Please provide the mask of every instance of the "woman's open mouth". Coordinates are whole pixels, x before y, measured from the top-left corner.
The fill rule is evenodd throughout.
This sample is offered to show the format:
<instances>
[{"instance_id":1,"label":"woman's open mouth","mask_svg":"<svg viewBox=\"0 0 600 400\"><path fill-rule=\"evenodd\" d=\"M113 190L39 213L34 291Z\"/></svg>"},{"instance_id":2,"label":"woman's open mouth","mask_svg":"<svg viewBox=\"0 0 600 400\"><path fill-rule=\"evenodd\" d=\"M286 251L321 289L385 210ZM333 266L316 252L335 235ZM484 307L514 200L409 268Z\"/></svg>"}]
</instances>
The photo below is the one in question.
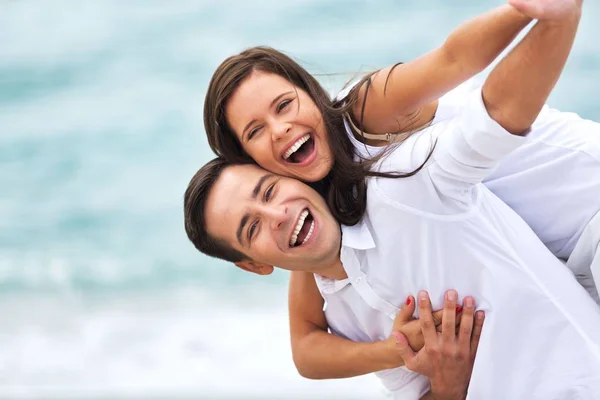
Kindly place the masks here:
<instances>
[{"instance_id":1,"label":"woman's open mouth","mask_svg":"<svg viewBox=\"0 0 600 400\"><path fill-rule=\"evenodd\" d=\"M306 243L312 236L314 231L315 225L314 219L310 213L308 209L304 209L301 213L297 221L289 242L290 247L298 247Z\"/></svg>"},{"instance_id":2,"label":"woman's open mouth","mask_svg":"<svg viewBox=\"0 0 600 400\"><path fill-rule=\"evenodd\" d=\"M297 139L283 154L283 159L288 162L294 164L300 164L308 160L313 153L315 149L315 145L313 137L311 134L308 133Z\"/></svg>"}]
</instances>

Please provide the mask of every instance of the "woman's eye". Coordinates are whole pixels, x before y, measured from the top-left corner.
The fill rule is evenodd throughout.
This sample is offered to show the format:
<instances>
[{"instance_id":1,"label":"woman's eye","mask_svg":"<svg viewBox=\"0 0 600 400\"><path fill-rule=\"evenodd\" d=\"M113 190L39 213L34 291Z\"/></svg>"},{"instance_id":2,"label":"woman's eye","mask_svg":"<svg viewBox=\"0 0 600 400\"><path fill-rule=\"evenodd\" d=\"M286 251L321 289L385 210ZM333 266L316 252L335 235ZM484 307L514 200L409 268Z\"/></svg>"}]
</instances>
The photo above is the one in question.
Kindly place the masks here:
<instances>
[{"instance_id":1,"label":"woman's eye","mask_svg":"<svg viewBox=\"0 0 600 400\"><path fill-rule=\"evenodd\" d=\"M274 187L274 185L272 185L266 190L265 195L265 200L268 201L271 199L273 193Z\"/></svg>"},{"instance_id":2,"label":"woman's eye","mask_svg":"<svg viewBox=\"0 0 600 400\"><path fill-rule=\"evenodd\" d=\"M247 140L251 140L259 131L261 128L261 126L260 126L251 130L249 134Z\"/></svg>"},{"instance_id":3,"label":"woman's eye","mask_svg":"<svg viewBox=\"0 0 600 400\"><path fill-rule=\"evenodd\" d=\"M288 106L291 102L291 100L284 100L279 104L277 108L277 112L280 112Z\"/></svg>"}]
</instances>

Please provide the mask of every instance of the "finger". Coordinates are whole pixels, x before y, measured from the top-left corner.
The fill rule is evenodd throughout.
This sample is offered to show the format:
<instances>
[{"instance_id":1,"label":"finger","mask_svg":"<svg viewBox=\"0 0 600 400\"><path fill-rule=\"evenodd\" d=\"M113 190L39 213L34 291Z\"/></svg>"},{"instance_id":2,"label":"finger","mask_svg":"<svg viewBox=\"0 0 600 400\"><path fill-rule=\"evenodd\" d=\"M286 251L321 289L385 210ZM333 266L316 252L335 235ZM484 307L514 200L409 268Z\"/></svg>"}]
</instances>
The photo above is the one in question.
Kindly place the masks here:
<instances>
[{"instance_id":1,"label":"finger","mask_svg":"<svg viewBox=\"0 0 600 400\"><path fill-rule=\"evenodd\" d=\"M485 313L480 310L475 313L475 318L471 340L471 349L473 358L474 358L479 344L483 326L485 318Z\"/></svg>"},{"instance_id":2,"label":"finger","mask_svg":"<svg viewBox=\"0 0 600 400\"><path fill-rule=\"evenodd\" d=\"M401 308L394 320L392 330L400 330L405 324L413 319L413 315L416 307L414 297L408 296L406 301Z\"/></svg>"},{"instance_id":3,"label":"finger","mask_svg":"<svg viewBox=\"0 0 600 400\"><path fill-rule=\"evenodd\" d=\"M455 337L458 337L461 322L462 312L463 307L459 305L456 308L455 328ZM437 331L441 333L442 329L441 325L437 327Z\"/></svg>"},{"instance_id":4,"label":"finger","mask_svg":"<svg viewBox=\"0 0 600 400\"><path fill-rule=\"evenodd\" d=\"M472 329L473 329L475 308L475 302L473 298L468 296L463 299L463 309L461 317L459 332L459 336L458 340L460 349L467 351L470 349L471 345Z\"/></svg>"},{"instance_id":5,"label":"finger","mask_svg":"<svg viewBox=\"0 0 600 400\"><path fill-rule=\"evenodd\" d=\"M432 316L433 316L434 323L436 326L436 331L440 333L442 332L442 325L444 308L440 310L437 310L433 312ZM463 306L457 305L456 310L456 316L455 321L456 329L456 333L458 336L458 328L460 325L460 321L461 321L460 317L462 310Z\"/></svg>"},{"instance_id":6,"label":"finger","mask_svg":"<svg viewBox=\"0 0 600 400\"><path fill-rule=\"evenodd\" d=\"M424 345L424 339L419 320L413 319L405 324L399 331L404 334L409 342L410 347L415 351L419 351Z\"/></svg>"},{"instance_id":7,"label":"finger","mask_svg":"<svg viewBox=\"0 0 600 400\"><path fill-rule=\"evenodd\" d=\"M431 305L428 293L422 290L419 294L419 317L422 333L423 331L424 340L425 344L431 343L433 345L436 341L437 336L434 323L431 309Z\"/></svg>"},{"instance_id":8,"label":"finger","mask_svg":"<svg viewBox=\"0 0 600 400\"><path fill-rule=\"evenodd\" d=\"M460 325L461 319L462 314L463 306L459 305L457 305L455 310L456 314L455 322L455 326L457 329Z\"/></svg>"},{"instance_id":9,"label":"finger","mask_svg":"<svg viewBox=\"0 0 600 400\"><path fill-rule=\"evenodd\" d=\"M454 290L449 290L445 292L444 310L443 314L442 331L442 337L444 342L449 343L453 343L455 339L456 315L456 310L457 292Z\"/></svg>"},{"instance_id":10,"label":"finger","mask_svg":"<svg viewBox=\"0 0 600 400\"><path fill-rule=\"evenodd\" d=\"M509 4L516 9L516 10L529 17L535 18L539 13L539 4L536 2L528 0L509 0Z\"/></svg>"},{"instance_id":11,"label":"finger","mask_svg":"<svg viewBox=\"0 0 600 400\"><path fill-rule=\"evenodd\" d=\"M436 331L440 333L441 333L442 329L443 313L444 309L439 309L441 310L437 310L432 313L433 320L436 327Z\"/></svg>"},{"instance_id":12,"label":"finger","mask_svg":"<svg viewBox=\"0 0 600 400\"><path fill-rule=\"evenodd\" d=\"M403 360L406 366L408 367L413 364L416 354L410 346L407 339L405 335L397 331L393 331L391 335L395 338L396 344L396 348L399 354Z\"/></svg>"},{"instance_id":13,"label":"finger","mask_svg":"<svg viewBox=\"0 0 600 400\"><path fill-rule=\"evenodd\" d=\"M443 318L443 309L441 309L433 312L432 315L434 322L437 328L437 326L441 325Z\"/></svg>"}]
</instances>

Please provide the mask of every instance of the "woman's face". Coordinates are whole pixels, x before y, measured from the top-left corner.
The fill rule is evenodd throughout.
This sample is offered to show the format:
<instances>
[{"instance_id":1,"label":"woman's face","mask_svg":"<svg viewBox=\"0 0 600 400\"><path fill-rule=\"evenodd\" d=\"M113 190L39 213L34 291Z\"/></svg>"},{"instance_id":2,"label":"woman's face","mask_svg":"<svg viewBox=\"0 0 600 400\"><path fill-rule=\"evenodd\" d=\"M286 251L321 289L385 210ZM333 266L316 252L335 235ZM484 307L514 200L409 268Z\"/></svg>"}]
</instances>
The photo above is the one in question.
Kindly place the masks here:
<instances>
[{"instance_id":1,"label":"woman's face","mask_svg":"<svg viewBox=\"0 0 600 400\"><path fill-rule=\"evenodd\" d=\"M255 71L240 84L227 103L225 111L228 123L235 133L246 152L263 168L279 175L295 177L307 182L315 182L325 177L329 172L333 164L333 158L327 140L325 126L322 115L314 102L308 94L277 74Z\"/></svg>"}]
</instances>

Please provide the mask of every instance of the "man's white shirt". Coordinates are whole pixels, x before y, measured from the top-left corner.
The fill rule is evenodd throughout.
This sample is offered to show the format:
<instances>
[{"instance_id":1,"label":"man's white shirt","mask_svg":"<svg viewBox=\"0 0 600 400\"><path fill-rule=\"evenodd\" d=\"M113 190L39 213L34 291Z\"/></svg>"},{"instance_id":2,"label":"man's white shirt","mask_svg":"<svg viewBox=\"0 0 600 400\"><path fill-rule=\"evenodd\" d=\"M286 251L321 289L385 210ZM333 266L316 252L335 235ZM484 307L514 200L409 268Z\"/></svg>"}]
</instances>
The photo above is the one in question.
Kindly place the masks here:
<instances>
[{"instance_id":1,"label":"man's white shirt","mask_svg":"<svg viewBox=\"0 0 600 400\"><path fill-rule=\"evenodd\" d=\"M379 341L389 336L394 316L407 296L426 289L430 294L435 308L442 308L444 290L455 289L462 295L475 296L479 309L486 311L486 319L469 390L471 399L492 399L523 398L531 399L600 398L600 310L565 267L549 252L523 220L479 182L497 168L500 159L522 146L527 146L528 139L509 134L490 118L484 108L480 91L475 91L456 117L451 119L441 107L432 126L410 137L376 166L377 170L408 172L419 166L437 139L434 153L422 171L409 179L369 178L367 210L363 219L355 226L343 227L341 258L349 278L343 281L333 281L317 276L317 283L327 305L325 313L332 332L356 341ZM418 398L428 390L428 380L404 368L378 372L385 386L400 398ZM570 244L568 239L556 244L567 252ZM515 189L536 191L536 186Z\"/></svg>"}]
</instances>

